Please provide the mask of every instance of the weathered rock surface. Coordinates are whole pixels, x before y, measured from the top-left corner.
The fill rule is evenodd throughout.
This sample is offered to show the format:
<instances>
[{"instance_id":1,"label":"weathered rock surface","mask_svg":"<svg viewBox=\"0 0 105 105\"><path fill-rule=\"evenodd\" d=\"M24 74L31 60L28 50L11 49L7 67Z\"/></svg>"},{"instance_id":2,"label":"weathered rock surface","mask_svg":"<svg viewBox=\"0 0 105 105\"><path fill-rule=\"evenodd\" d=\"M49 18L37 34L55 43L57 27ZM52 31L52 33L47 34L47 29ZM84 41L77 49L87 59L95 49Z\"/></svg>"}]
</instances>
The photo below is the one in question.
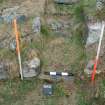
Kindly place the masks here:
<instances>
[{"instance_id":1,"label":"weathered rock surface","mask_svg":"<svg viewBox=\"0 0 105 105\"><path fill-rule=\"evenodd\" d=\"M14 60L14 62L7 60L3 60L5 61L0 61L0 79L12 79L18 77L19 77L18 65Z\"/></svg>"},{"instance_id":2,"label":"weathered rock surface","mask_svg":"<svg viewBox=\"0 0 105 105\"><path fill-rule=\"evenodd\" d=\"M3 62L1 62L0 65L0 80L3 79L7 79L8 77L8 76L5 66Z\"/></svg>"},{"instance_id":3,"label":"weathered rock surface","mask_svg":"<svg viewBox=\"0 0 105 105\"><path fill-rule=\"evenodd\" d=\"M98 46L99 42L98 44L100 37L102 25L101 23L90 23L92 24L88 24L89 30L89 32L86 44L86 53L88 60L92 59L96 60L95 59L97 52ZM100 71L100 72L104 72L103 71L105 67L104 61L105 59L104 60L105 52L105 36L104 34L102 41L101 48L100 52L99 59L100 62L99 62L97 70L100 70L96 72L98 73ZM85 70L86 74L91 74L92 72L92 70L86 69ZM89 65L93 65L93 64L90 60L87 65L88 66ZM87 66L86 68L88 68Z\"/></svg>"},{"instance_id":4,"label":"weathered rock surface","mask_svg":"<svg viewBox=\"0 0 105 105\"><path fill-rule=\"evenodd\" d=\"M31 49L30 49L27 54L27 58L28 57L26 61L24 62L23 67L23 77L28 78L37 76L40 72L41 70L41 65L40 58L38 56L38 51Z\"/></svg>"},{"instance_id":5,"label":"weathered rock surface","mask_svg":"<svg viewBox=\"0 0 105 105\"><path fill-rule=\"evenodd\" d=\"M71 28L73 24L69 22L69 18L67 17L55 19L56 18L50 17L52 18L48 18L47 21L48 28L52 31L58 36L64 36L65 37L70 35L70 30L69 32L70 28L70 26Z\"/></svg>"},{"instance_id":6,"label":"weathered rock surface","mask_svg":"<svg viewBox=\"0 0 105 105\"><path fill-rule=\"evenodd\" d=\"M12 23L13 19L16 18L18 22L21 22L26 20L26 15L25 17L24 13L23 13L17 9L21 8L18 6L13 6L15 7L7 8L3 9L1 13L2 19L3 17L4 22L8 23Z\"/></svg>"},{"instance_id":7,"label":"weathered rock surface","mask_svg":"<svg viewBox=\"0 0 105 105\"><path fill-rule=\"evenodd\" d=\"M40 72L40 59L36 57L32 59L33 60L28 61L24 68L23 69L23 77L27 78L32 77L33 77L37 76Z\"/></svg>"},{"instance_id":8,"label":"weathered rock surface","mask_svg":"<svg viewBox=\"0 0 105 105\"><path fill-rule=\"evenodd\" d=\"M87 41L86 43L86 47L87 46L91 45L99 41L100 36L101 32L102 24L100 23L94 23L90 24L89 22L88 27L88 31L89 29Z\"/></svg>"},{"instance_id":9,"label":"weathered rock surface","mask_svg":"<svg viewBox=\"0 0 105 105\"><path fill-rule=\"evenodd\" d=\"M36 17L33 21L32 29L33 29L35 33L39 33L41 30L41 22L40 17Z\"/></svg>"},{"instance_id":10,"label":"weathered rock surface","mask_svg":"<svg viewBox=\"0 0 105 105\"><path fill-rule=\"evenodd\" d=\"M105 3L105 0L96 0L96 7L99 11L100 10L104 7Z\"/></svg>"}]
</instances>

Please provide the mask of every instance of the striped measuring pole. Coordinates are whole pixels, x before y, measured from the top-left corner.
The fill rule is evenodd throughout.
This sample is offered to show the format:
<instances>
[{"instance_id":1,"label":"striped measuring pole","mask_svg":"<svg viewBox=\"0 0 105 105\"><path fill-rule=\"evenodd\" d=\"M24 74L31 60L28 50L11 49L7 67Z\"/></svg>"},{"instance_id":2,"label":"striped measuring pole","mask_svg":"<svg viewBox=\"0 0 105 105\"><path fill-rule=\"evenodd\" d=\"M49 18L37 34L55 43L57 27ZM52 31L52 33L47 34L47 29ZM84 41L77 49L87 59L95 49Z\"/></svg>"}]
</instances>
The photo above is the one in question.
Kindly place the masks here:
<instances>
[{"instance_id":1,"label":"striped measuring pole","mask_svg":"<svg viewBox=\"0 0 105 105\"><path fill-rule=\"evenodd\" d=\"M13 22L14 27L14 31L16 38L16 51L18 55L19 66L20 70L21 80L23 80L23 74L22 68L21 57L20 52L20 48L19 44L20 46L19 41L19 34L17 24L17 20L15 18Z\"/></svg>"},{"instance_id":2,"label":"striped measuring pole","mask_svg":"<svg viewBox=\"0 0 105 105\"><path fill-rule=\"evenodd\" d=\"M73 73L65 72L44 72L45 75L56 76L74 76L74 74Z\"/></svg>"},{"instance_id":3,"label":"striped measuring pole","mask_svg":"<svg viewBox=\"0 0 105 105\"><path fill-rule=\"evenodd\" d=\"M99 42L98 46L97 53L94 66L91 78L92 82L94 81L96 73L97 66L98 64L99 56L100 54L102 41L104 33L105 23L103 21L102 23L102 28Z\"/></svg>"}]
</instances>

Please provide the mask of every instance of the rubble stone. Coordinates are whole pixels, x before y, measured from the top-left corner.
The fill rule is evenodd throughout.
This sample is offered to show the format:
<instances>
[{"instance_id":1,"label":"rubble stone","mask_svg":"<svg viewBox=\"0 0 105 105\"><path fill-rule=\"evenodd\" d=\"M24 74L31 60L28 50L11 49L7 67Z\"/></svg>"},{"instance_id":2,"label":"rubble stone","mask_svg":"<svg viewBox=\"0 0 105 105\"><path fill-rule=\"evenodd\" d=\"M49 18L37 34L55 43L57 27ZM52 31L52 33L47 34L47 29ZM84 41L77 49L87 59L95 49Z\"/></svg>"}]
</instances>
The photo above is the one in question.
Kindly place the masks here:
<instances>
[{"instance_id":1,"label":"rubble stone","mask_svg":"<svg viewBox=\"0 0 105 105\"><path fill-rule=\"evenodd\" d=\"M9 78L8 77L8 74L6 70L5 65L3 62L0 62L0 80L5 79Z\"/></svg>"},{"instance_id":2,"label":"rubble stone","mask_svg":"<svg viewBox=\"0 0 105 105\"><path fill-rule=\"evenodd\" d=\"M53 31L55 35L59 36L68 37L70 34L71 36L70 31L68 31L69 29L72 25L72 23L70 23L68 18L64 19L59 19L49 18L48 20L47 18L47 23L49 30Z\"/></svg>"},{"instance_id":3,"label":"rubble stone","mask_svg":"<svg viewBox=\"0 0 105 105\"><path fill-rule=\"evenodd\" d=\"M16 42L17 41L13 40L10 42L10 49L14 51L15 49L16 51Z\"/></svg>"},{"instance_id":4,"label":"rubble stone","mask_svg":"<svg viewBox=\"0 0 105 105\"><path fill-rule=\"evenodd\" d=\"M17 22L21 23L25 21L26 20L26 16L24 15L21 15L17 16Z\"/></svg>"},{"instance_id":5,"label":"rubble stone","mask_svg":"<svg viewBox=\"0 0 105 105\"><path fill-rule=\"evenodd\" d=\"M24 68L23 69L23 76L26 78L34 77L38 75L40 72L40 59L36 57L32 59L33 60L28 61Z\"/></svg>"},{"instance_id":6,"label":"rubble stone","mask_svg":"<svg viewBox=\"0 0 105 105\"><path fill-rule=\"evenodd\" d=\"M35 33L39 33L41 30L41 22L40 17L36 17L33 22L33 24L32 29L33 29Z\"/></svg>"},{"instance_id":7,"label":"rubble stone","mask_svg":"<svg viewBox=\"0 0 105 105\"><path fill-rule=\"evenodd\" d=\"M91 45L99 41L100 36L101 32L102 24L100 23L91 23L93 24L88 24L88 28L89 32L88 31L88 36L87 40L86 45L87 46Z\"/></svg>"},{"instance_id":8,"label":"rubble stone","mask_svg":"<svg viewBox=\"0 0 105 105\"><path fill-rule=\"evenodd\" d=\"M65 20L61 20L49 19L48 21L47 19L47 24L48 24L50 29L54 31L58 31L62 30L67 29L71 26L70 25L67 19L65 22Z\"/></svg>"},{"instance_id":9,"label":"rubble stone","mask_svg":"<svg viewBox=\"0 0 105 105\"><path fill-rule=\"evenodd\" d=\"M100 10L104 7L105 1L105 0L96 0L96 7L99 11Z\"/></svg>"},{"instance_id":10,"label":"rubble stone","mask_svg":"<svg viewBox=\"0 0 105 105\"><path fill-rule=\"evenodd\" d=\"M38 55L38 51L37 50L29 49L28 53L27 54L27 58L28 56L27 61L24 62L23 67L23 76L26 78L34 77L38 75L40 72L40 67L41 63Z\"/></svg>"},{"instance_id":11,"label":"rubble stone","mask_svg":"<svg viewBox=\"0 0 105 105\"><path fill-rule=\"evenodd\" d=\"M18 12L20 7L18 6L14 6L14 7L3 9L2 13L0 14L2 14L2 18L3 18L5 22L10 23L12 23L13 19L16 18L18 22L22 22L25 21L26 17L25 15L20 12L21 13Z\"/></svg>"}]
</instances>

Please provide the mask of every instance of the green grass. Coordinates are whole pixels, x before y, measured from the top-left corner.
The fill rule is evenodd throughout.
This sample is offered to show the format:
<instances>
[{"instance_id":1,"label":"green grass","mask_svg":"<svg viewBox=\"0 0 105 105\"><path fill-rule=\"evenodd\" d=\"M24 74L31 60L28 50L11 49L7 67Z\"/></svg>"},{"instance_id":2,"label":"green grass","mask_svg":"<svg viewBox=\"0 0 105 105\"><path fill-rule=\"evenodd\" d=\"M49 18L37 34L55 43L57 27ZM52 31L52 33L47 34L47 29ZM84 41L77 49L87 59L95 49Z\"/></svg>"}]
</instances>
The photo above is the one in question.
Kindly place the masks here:
<instances>
[{"instance_id":1,"label":"green grass","mask_svg":"<svg viewBox=\"0 0 105 105\"><path fill-rule=\"evenodd\" d=\"M79 100L79 101L77 105L91 105L82 98L80 99Z\"/></svg>"},{"instance_id":2,"label":"green grass","mask_svg":"<svg viewBox=\"0 0 105 105\"><path fill-rule=\"evenodd\" d=\"M61 84L57 84L54 86L54 90L55 96L60 97L66 96L65 90L63 86Z\"/></svg>"},{"instance_id":3,"label":"green grass","mask_svg":"<svg viewBox=\"0 0 105 105\"><path fill-rule=\"evenodd\" d=\"M103 80L103 85L105 88L105 80Z\"/></svg>"},{"instance_id":4,"label":"green grass","mask_svg":"<svg viewBox=\"0 0 105 105\"><path fill-rule=\"evenodd\" d=\"M11 59L11 60L15 58L16 57L15 52L13 52L10 50L6 48L4 49L0 49L0 58L3 59Z\"/></svg>"},{"instance_id":5,"label":"green grass","mask_svg":"<svg viewBox=\"0 0 105 105\"><path fill-rule=\"evenodd\" d=\"M83 5L79 4L81 5L76 6L74 10L75 16L78 22L84 22L84 10Z\"/></svg>"},{"instance_id":6,"label":"green grass","mask_svg":"<svg viewBox=\"0 0 105 105\"><path fill-rule=\"evenodd\" d=\"M0 87L0 105L15 105L17 102L25 104L23 102L23 101L25 97L28 93L29 92L30 92L35 89L36 89L36 88L38 84L39 83L40 83L37 79L33 79L33 80L22 81L18 80L9 80L3 83L2 84ZM19 105L21 104L16 104Z\"/></svg>"},{"instance_id":7,"label":"green grass","mask_svg":"<svg viewBox=\"0 0 105 105\"><path fill-rule=\"evenodd\" d=\"M0 0L0 3L2 3L6 0Z\"/></svg>"},{"instance_id":8,"label":"green grass","mask_svg":"<svg viewBox=\"0 0 105 105\"><path fill-rule=\"evenodd\" d=\"M89 101L87 100L86 99L87 94L88 96L88 92L83 90L81 90L79 91L77 97L78 95L77 99L78 97L77 105L91 105Z\"/></svg>"},{"instance_id":9,"label":"green grass","mask_svg":"<svg viewBox=\"0 0 105 105\"><path fill-rule=\"evenodd\" d=\"M53 96L49 97L44 98L44 100L43 100L38 104L41 105L58 105L58 103L57 103L59 99L58 97L54 97Z\"/></svg>"},{"instance_id":10,"label":"green grass","mask_svg":"<svg viewBox=\"0 0 105 105\"><path fill-rule=\"evenodd\" d=\"M50 36L50 34L47 26L46 25L42 25L41 27L41 31L42 35L46 37Z\"/></svg>"}]
</instances>

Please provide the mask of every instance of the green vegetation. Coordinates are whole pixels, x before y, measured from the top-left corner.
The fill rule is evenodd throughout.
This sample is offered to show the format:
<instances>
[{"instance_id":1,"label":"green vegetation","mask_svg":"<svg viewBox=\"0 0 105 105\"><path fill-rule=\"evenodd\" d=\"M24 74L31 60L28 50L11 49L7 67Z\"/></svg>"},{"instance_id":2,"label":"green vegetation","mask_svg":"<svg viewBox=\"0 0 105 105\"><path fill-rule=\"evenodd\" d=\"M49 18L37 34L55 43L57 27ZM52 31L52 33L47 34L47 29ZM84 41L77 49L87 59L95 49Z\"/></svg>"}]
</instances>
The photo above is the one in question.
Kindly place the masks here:
<instances>
[{"instance_id":1,"label":"green vegetation","mask_svg":"<svg viewBox=\"0 0 105 105\"><path fill-rule=\"evenodd\" d=\"M66 96L66 92L64 91L66 91L62 85L60 84L56 84L54 88L54 90L55 96L60 97Z\"/></svg>"},{"instance_id":2,"label":"green vegetation","mask_svg":"<svg viewBox=\"0 0 105 105\"><path fill-rule=\"evenodd\" d=\"M82 45L86 43L87 36L88 32L87 31L86 21L85 17L86 19L85 14L84 7L83 3L80 3L80 5L76 6L74 10L74 15L76 20L75 20L77 25L75 30L74 34L76 38L75 37L77 44L81 44ZM78 43L79 40L80 43ZM81 0L81 2L82 2L82 1Z\"/></svg>"},{"instance_id":3,"label":"green vegetation","mask_svg":"<svg viewBox=\"0 0 105 105\"><path fill-rule=\"evenodd\" d=\"M86 99L83 99L83 97L79 99L79 101L78 105L91 105L89 103L84 100Z\"/></svg>"},{"instance_id":4,"label":"green vegetation","mask_svg":"<svg viewBox=\"0 0 105 105\"><path fill-rule=\"evenodd\" d=\"M4 49L0 49L0 58L3 59L9 59L13 60L15 57L15 53L6 48Z\"/></svg>"},{"instance_id":5,"label":"green vegetation","mask_svg":"<svg viewBox=\"0 0 105 105\"><path fill-rule=\"evenodd\" d=\"M58 100L58 97L55 97L51 96L53 97L49 97L43 98L45 99L38 104L41 105L58 105L57 100L58 102L57 98Z\"/></svg>"},{"instance_id":6,"label":"green vegetation","mask_svg":"<svg viewBox=\"0 0 105 105\"><path fill-rule=\"evenodd\" d=\"M0 3L3 3L4 0L0 0Z\"/></svg>"},{"instance_id":7,"label":"green vegetation","mask_svg":"<svg viewBox=\"0 0 105 105\"><path fill-rule=\"evenodd\" d=\"M42 35L46 37L48 37L50 34L47 26L46 25L42 25L41 30Z\"/></svg>"},{"instance_id":8,"label":"green vegetation","mask_svg":"<svg viewBox=\"0 0 105 105\"><path fill-rule=\"evenodd\" d=\"M77 20L77 22L84 22L85 21L84 8L82 4L81 4L77 6L76 7L74 10L75 16Z\"/></svg>"},{"instance_id":9,"label":"green vegetation","mask_svg":"<svg viewBox=\"0 0 105 105\"><path fill-rule=\"evenodd\" d=\"M28 93L29 92L35 90L37 86L40 82L40 81L36 79L32 79L32 80L23 81L17 80L9 80L5 82L1 83L0 90L0 105L9 105L7 104L12 105L23 105L23 101L25 97ZM19 103L21 104L18 104Z\"/></svg>"}]
</instances>

